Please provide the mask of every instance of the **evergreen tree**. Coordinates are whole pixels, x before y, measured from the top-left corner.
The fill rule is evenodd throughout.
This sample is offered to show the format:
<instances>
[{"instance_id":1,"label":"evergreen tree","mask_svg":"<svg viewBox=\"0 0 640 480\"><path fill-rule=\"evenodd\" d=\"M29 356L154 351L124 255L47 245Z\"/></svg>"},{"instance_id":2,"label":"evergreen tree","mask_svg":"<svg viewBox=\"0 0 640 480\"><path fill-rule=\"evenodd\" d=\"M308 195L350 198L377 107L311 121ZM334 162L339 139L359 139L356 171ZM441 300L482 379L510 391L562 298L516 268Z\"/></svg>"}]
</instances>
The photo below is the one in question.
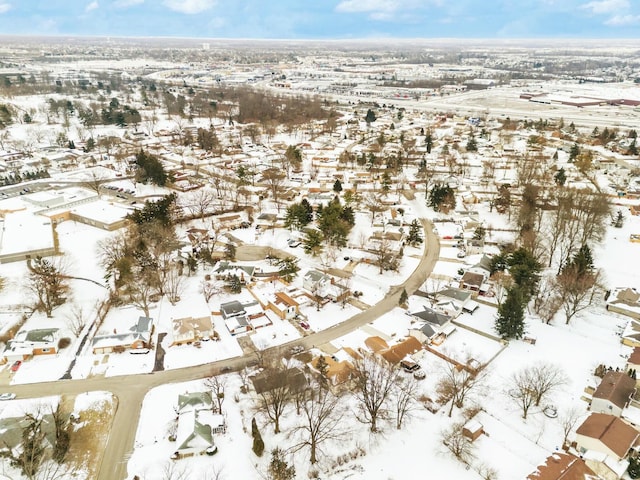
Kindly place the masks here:
<instances>
[{"instance_id":1,"label":"evergreen tree","mask_svg":"<svg viewBox=\"0 0 640 480\"><path fill-rule=\"evenodd\" d=\"M303 248L306 254L310 254L314 256L318 255L322 250L322 245L324 238L323 233L315 229L311 228L306 230L304 239L303 240Z\"/></svg>"},{"instance_id":2,"label":"evergreen tree","mask_svg":"<svg viewBox=\"0 0 640 480\"><path fill-rule=\"evenodd\" d=\"M525 299L521 289L516 285L508 289L506 298L498 308L498 316L495 322L495 328L502 339L507 339L511 338L520 339L524 334L524 311Z\"/></svg>"},{"instance_id":3,"label":"evergreen tree","mask_svg":"<svg viewBox=\"0 0 640 480\"><path fill-rule=\"evenodd\" d=\"M557 185L560 186L564 186L566 182L567 179L565 170L563 167L558 170L554 176L554 180Z\"/></svg>"},{"instance_id":4,"label":"evergreen tree","mask_svg":"<svg viewBox=\"0 0 640 480\"><path fill-rule=\"evenodd\" d=\"M569 162L574 162L578 157L580 153L580 149L577 143L574 143L571 148L569 154Z\"/></svg>"},{"instance_id":5,"label":"evergreen tree","mask_svg":"<svg viewBox=\"0 0 640 480\"><path fill-rule=\"evenodd\" d=\"M405 288L403 290L401 293L399 300L399 306L406 305L408 300L408 295Z\"/></svg>"},{"instance_id":6,"label":"evergreen tree","mask_svg":"<svg viewBox=\"0 0 640 480\"><path fill-rule=\"evenodd\" d=\"M327 386L328 379L327 374L329 367L325 356L321 355L316 363L316 368L318 371L320 382L323 387Z\"/></svg>"},{"instance_id":7,"label":"evergreen tree","mask_svg":"<svg viewBox=\"0 0 640 480\"><path fill-rule=\"evenodd\" d=\"M255 417L252 420L252 434L253 440L252 449L255 454L259 457L263 456L265 446L256 422Z\"/></svg>"},{"instance_id":8,"label":"evergreen tree","mask_svg":"<svg viewBox=\"0 0 640 480\"><path fill-rule=\"evenodd\" d=\"M368 124L375 122L377 118L374 111L372 109L368 109L368 110L365 117L365 122Z\"/></svg>"},{"instance_id":9,"label":"evergreen tree","mask_svg":"<svg viewBox=\"0 0 640 480\"><path fill-rule=\"evenodd\" d=\"M271 480L295 480L295 468L292 464L290 467L284 458L284 452L278 448L277 448L272 451L271 461L268 468L268 472Z\"/></svg>"},{"instance_id":10,"label":"evergreen tree","mask_svg":"<svg viewBox=\"0 0 640 480\"><path fill-rule=\"evenodd\" d=\"M433 140L432 135L430 129L426 132L425 139L425 145L427 153L431 153L431 151L433 144Z\"/></svg>"},{"instance_id":11,"label":"evergreen tree","mask_svg":"<svg viewBox=\"0 0 640 480\"><path fill-rule=\"evenodd\" d=\"M617 212L615 216L612 221L612 225L616 228L622 228L624 224L625 218L623 213L621 210L617 210Z\"/></svg>"},{"instance_id":12,"label":"evergreen tree","mask_svg":"<svg viewBox=\"0 0 640 480\"><path fill-rule=\"evenodd\" d=\"M333 191L337 193L340 193L342 190L342 185L339 179L336 179L333 186Z\"/></svg>"},{"instance_id":13,"label":"evergreen tree","mask_svg":"<svg viewBox=\"0 0 640 480\"><path fill-rule=\"evenodd\" d=\"M576 272L579 277L581 277L592 272L594 267L593 262L593 257L590 248L586 245L582 245L565 267L565 269L569 268L573 268Z\"/></svg>"},{"instance_id":14,"label":"evergreen tree","mask_svg":"<svg viewBox=\"0 0 640 480\"><path fill-rule=\"evenodd\" d=\"M509 272L516 284L520 289L523 299L525 305L536 294L540 277L540 273L542 266L529 250L522 247L509 255L507 259L507 264L509 268Z\"/></svg>"},{"instance_id":15,"label":"evergreen tree","mask_svg":"<svg viewBox=\"0 0 640 480\"><path fill-rule=\"evenodd\" d=\"M422 243L423 239L421 235L421 227L416 218L411 223L409 228L409 232L407 238L407 243L412 246L416 246Z\"/></svg>"},{"instance_id":16,"label":"evergreen tree","mask_svg":"<svg viewBox=\"0 0 640 480\"><path fill-rule=\"evenodd\" d=\"M629 459L629 465L627 471L628 475L633 479L635 479L640 478L640 457L634 456L630 456Z\"/></svg>"},{"instance_id":17,"label":"evergreen tree","mask_svg":"<svg viewBox=\"0 0 640 480\"><path fill-rule=\"evenodd\" d=\"M433 208L437 212L442 211L446 213L450 210L455 208L456 201L453 189L448 185L438 183L433 186L429 194L428 206Z\"/></svg>"}]
</instances>

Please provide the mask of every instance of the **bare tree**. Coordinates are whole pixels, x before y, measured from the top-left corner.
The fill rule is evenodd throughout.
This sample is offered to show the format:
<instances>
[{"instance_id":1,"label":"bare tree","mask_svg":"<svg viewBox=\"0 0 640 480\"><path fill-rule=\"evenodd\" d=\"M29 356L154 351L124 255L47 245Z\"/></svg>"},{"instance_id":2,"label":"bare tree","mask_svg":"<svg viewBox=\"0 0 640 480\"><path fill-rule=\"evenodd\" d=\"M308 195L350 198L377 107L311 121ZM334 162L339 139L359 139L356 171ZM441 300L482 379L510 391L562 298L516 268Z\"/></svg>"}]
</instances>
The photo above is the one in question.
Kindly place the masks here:
<instances>
[{"instance_id":1,"label":"bare tree","mask_svg":"<svg viewBox=\"0 0 640 480\"><path fill-rule=\"evenodd\" d=\"M89 189L94 191L97 195L100 195L101 187L104 182L106 178L104 175L96 173L93 169L90 174L90 178L81 184Z\"/></svg>"},{"instance_id":2,"label":"bare tree","mask_svg":"<svg viewBox=\"0 0 640 480\"><path fill-rule=\"evenodd\" d=\"M376 259L375 263L379 268L379 274L382 274L385 270L390 271L388 270L396 271L399 267L399 262L397 249L392 246L390 241L385 238L375 242L372 252Z\"/></svg>"},{"instance_id":3,"label":"bare tree","mask_svg":"<svg viewBox=\"0 0 640 480\"><path fill-rule=\"evenodd\" d=\"M474 445L462 432L464 426L460 423L455 423L449 428L442 431L441 434L442 442L455 457L460 461L464 463L469 463L474 457Z\"/></svg>"},{"instance_id":4,"label":"bare tree","mask_svg":"<svg viewBox=\"0 0 640 480\"><path fill-rule=\"evenodd\" d=\"M217 404L218 413L222 413L222 406L224 402L225 398L226 385L226 381L225 377L215 375L205 380L205 386L211 390L212 396L215 400Z\"/></svg>"},{"instance_id":5,"label":"bare tree","mask_svg":"<svg viewBox=\"0 0 640 480\"><path fill-rule=\"evenodd\" d=\"M265 390L258 394L256 409L268 417L274 423L274 434L280 433L280 420L285 411L292 399L292 391L290 388L290 377L288 373L288 369L282 364L278 364L268 368L262 373L266 376L268 385Z\"/></svg>"},{"instance_id":6,"label":"bare tree","mask_svg":"<svg viewBox=\"0 0 640 480\"><path fill-rule=\"evenodd\" d=\"M36 257L33 261L29 261L29 272L26 285L26 289L35 297L35 309L43 312L50 318L54 309L63 304L66 300L66 295L70 290L67 278L65 274L65 267L60 257L51 260L40 257Z\"/></svg>"},{"instance_id":7,"label":"bare tree","mask_svg":"<svg viewBox=\"0 0 640 480\"><path fill-rule=\"evenodd\" d=\"M202 293L207 304L213 297L221 294L224 290L224 286L221 282L208 280L203 280L200 285L200 293Z\"/></svg>"},{"instance_id":8,"label":"bare tree","mask_svg":"<svg viewBox=\"0 0 640 480\"><path fill-rule=\"evenodd\" d=\"M167 267L168 269L166 277L166 294L171 305L175 305L179 300L184 288L184 277L180 273L180 268L178 264L172 263Z\"/></svg>"},{"instance_id":9,"label":"bare tree","mask_svg":"<svg viewBox=\"0 0 640 480\"><path fill-rule=\"evenodd\" d=\"M321 447L325 442L341 438L346 432L341 425L343 414L342 410L339 406L339 397L335 396L330 390L319 385L315 385L315 387L307 390L301 403L301 410L303 423L294 429L292 433L300 433L304 436L300 441L291 447L294 452L306 447L310 448L310 464L315 464L318 459L318 453L322 453Z\"/></svg>"},{"instance_id":10,"label":"bare tree","mask_svg":"<svg viewBox=\"0 0 640 480\"><path fill-rule=\"evenodd\" d=\"M193 216L199 216L204 223L204 217L215 203L215 194L209 189L205 187L202 187L191 193L186 200L186 206ZM219 193L217 198L220 198Z\"/></svg>"},{"instance_id":11,"label":"bare tree","mask_svg":"<svg viewBox=\"0 0 640 480\"><path fill-rule=\"evenodd\" d=\"M370 432L378 432L378 419L386 414L388 401L399 376L399 370L396 366L389 364L383 359L367 356L356 361L353 374L354 386L352 393L357 401L359 413L355 415L359 421L370 425Z\"/></svg>"},{"instance_id":12,"label":"bare tree","mask_svg":"<svg viewBox=\"0 0 640 480\"><path fill-rule=\"evenodd\" d=\"M276 204L278 211L280 211L280 196L282 192L283 188L283 183L285 178L285 174L278 168L270 168L263 171L262 176L262 181L266 183L273 199Z\"/></svg>"},{"instance_id":13,"label":"bare tree","mask_svg":"<svg viewBox=\"0 0 640 480\"><path fill-rule=\"evenodd\" d=\"M170 461L164 464L162 474L162 480L187 480L192 477L191 473L187 467L174 461Z\"/></svg>"},{"instance_id":14,"label":"bare tree","mask_svg":"<svg viewBox=\"0 0 640 480\"><path fill-rule=\"evenodd\" d=\"M442 375L437 383L436 390L441 399L447 401L452 401L447 415L451 418L454 407L462 408L466 399L476 391L482 388L486 379L487 371L482 367L477 369L473 369L467 366L447 362L442 365ZM469 360L472 358L467 354Z\"/></svg>"},{"instance_id":15,"label":"bare tree","mask_svg":"<svg viewBox=\"0 0 640 480\"><path fill-rule=\"evenodd\" d=\"M508 396L518 404L522 411L523 417L526 420L528 412L532 406L539 406L543 399L547 397L553 390L567 383L567 378L563 371L557 366L549 363L542 362L529 366L527 366L513 373L508 383L507 392Z\"/></svg>"},{"instance_id":16,"label":"bare tree","mask_svg":"<svg viewBox=\"0 0 640 480\"><path fill-rule=\"evenodd\" d=\"M86 325L86 317L83 310L82 306L77 304L78 303L73 303L70 307L69 312L66 316L66 325L75 336L79 338L79 336Z\"/></svg>"},{"instance_id":17,"label":"bare tree","mask_svg":"<svg viewBox=\"0 0 640 480\"><path fill-rule=\"evenodd\" d=\"M568 266L556 278L555 286L561 300L561 304L566 317L567 325L573 317L593 304L594 299L599 297L604 291L601 280L601 275L600 271L582 273L574 266Z\"/></svg>"},{"instance_id":18,"label":"bare tree","mask_svg":"<svg viewBox=\"0 0 640 480\"><path fill-rule=\"evenodd\" d=\"M414 377L399 377L397 382L391 394L395 407L396 428L401 430L404 420L410 417L412 412L418 408L418 404L416 400L418 392L418 384Z\"/></svg>"},{"instance_id":19,"label":"bare tree","mask_svg":"<svg viewBox=\"0 0 640 480\"><path fill-rule=\"evenodd\" d=\"M368 194L364 199L365 207L371 212L372 216L371 221L371 225L373 225L376 214L377 214L386 210L385 204L384 205L380 196L376 194Z\"/></svg>"},{"instance_id":20,"label":"bare tree","mask_svg":"<svg viewBox=\"0 0 640 480\"><path fill-rule=\"evenodd\" d=\"M563 445L567 444L568 438L578 421L582 414L582 411L574 406L573 406L563 411L560 415L560 422L562 427L563 433Z\"/></svg>"}]
</instances>

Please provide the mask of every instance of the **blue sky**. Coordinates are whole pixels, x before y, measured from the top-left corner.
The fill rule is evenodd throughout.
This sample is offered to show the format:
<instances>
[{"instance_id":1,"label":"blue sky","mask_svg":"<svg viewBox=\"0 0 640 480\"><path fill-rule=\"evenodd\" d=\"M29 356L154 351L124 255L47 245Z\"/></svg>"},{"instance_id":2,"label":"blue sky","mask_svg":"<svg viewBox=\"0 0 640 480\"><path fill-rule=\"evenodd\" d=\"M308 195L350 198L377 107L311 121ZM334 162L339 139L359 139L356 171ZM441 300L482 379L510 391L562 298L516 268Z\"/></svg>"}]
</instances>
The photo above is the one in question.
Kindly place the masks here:
<instances>
[{"instance_id":1,"label":"blue sky","mask_svg":"<svg viewBox=\"0 0 640 480\"><path fill-rule=\"evenodd\" d=\"M200 37L213 38L343 39L348 38L562 38L640 38L640 0L0 0L0 34Z\"/></svg>"}]
</instances>

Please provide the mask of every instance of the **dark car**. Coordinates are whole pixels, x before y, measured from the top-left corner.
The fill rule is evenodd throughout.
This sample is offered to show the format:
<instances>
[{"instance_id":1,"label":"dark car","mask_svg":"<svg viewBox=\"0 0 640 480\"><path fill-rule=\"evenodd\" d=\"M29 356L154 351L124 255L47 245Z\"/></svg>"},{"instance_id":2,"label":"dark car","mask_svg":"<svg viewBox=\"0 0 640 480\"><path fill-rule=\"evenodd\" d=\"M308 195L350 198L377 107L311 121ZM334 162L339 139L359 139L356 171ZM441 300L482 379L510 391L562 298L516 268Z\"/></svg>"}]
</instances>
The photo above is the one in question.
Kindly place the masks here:
<instances>
[{"instance_id":1,"label":"dark car","mask_svg":"<svg viewBox=\"0 0 640 480\"><path fill-rule=\"evenodd\" d=\"M20 367L23 361L17 360L12 365L10 369L12 372L16 372Z\"/></svg>"}]
</instances>

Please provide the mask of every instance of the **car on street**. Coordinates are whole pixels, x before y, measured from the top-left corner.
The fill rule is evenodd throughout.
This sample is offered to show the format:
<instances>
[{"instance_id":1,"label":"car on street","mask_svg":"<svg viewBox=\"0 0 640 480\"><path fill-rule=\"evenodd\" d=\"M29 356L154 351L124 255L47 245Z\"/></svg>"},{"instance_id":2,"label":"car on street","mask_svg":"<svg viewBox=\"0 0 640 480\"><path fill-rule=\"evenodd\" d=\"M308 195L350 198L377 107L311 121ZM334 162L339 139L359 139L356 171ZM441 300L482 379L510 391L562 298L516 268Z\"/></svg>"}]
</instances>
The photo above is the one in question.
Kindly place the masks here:
<instances>
[{"instance_id":1,"label":"car on street","mask_svg":"<svg viewBox=\"0 0 640 480\"><path fill-rule=\"evenodd\" d=\"M20 367L22 363L22 361L18 360L12 364L11 369L10 367L11 372L16 372Z\"/></svg>"},{"instance_id":2,"label":"car on street","mask_svg":"<svg viewBox=\"0 0 640 480\"><path fill-rule=\"evenodd\" d=\"M11 400L16 398L16 394L14 393L10 393L6 392L0 394L0 401L4 401Z\"/></svg>"}]
</instances>

